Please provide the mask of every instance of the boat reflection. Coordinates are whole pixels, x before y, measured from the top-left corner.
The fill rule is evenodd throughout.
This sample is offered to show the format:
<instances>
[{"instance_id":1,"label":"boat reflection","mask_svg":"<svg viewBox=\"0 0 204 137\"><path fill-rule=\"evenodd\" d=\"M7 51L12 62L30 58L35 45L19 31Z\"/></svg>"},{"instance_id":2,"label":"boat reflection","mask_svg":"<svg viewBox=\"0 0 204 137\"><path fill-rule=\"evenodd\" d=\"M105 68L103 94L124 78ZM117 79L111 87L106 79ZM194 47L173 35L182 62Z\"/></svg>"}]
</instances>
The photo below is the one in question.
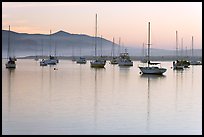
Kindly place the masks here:
<instances>
[{"instance_id":1,"label":"boat reflection","mask_svg":"<svg viewBox=\"0 0 204 137\"><path fill-rule=\"evenodd\" d=\"M140 77L143 78L157 79L161 79L166 78L166 75L161 75L147 74L141 74Z\"/></svg>"},{"instance_id":2,"label":"boat reflection","mask_svg":"<svg viewBox=\"0 0 204 137\"><path fill-rule=\"evenodd\" d=\"M11 95L14 89L11 87L13 87L14 77L15 69L7 69L8 73L8 119L10 117L11 109L11 103L12 105L11 99L12 101L11 96L13 95Z\"/></svg>"}]
</instances>

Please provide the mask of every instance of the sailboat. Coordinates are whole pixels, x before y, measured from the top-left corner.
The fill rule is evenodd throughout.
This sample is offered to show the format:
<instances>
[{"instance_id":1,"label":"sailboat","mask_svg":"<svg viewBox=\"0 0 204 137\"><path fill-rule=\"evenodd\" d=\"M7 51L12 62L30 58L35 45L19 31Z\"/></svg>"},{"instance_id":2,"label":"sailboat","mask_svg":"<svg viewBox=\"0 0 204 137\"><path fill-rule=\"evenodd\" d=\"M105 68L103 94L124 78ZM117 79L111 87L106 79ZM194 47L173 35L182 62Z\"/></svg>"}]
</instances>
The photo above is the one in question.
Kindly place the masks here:
<instances>
[{"instance_id":1,"label":"sailboat","mask_svg":"<svg viewBox=\"0 0 204 137\"><path fill-rule=\"evenodd\" d=\"M42 60L40 62L40 66L47 66L47 62L46 64L44 57L43 59L43 40L42 42Z\"/></svg>"},{"instance_id":2,"label":"sailboat","mask_svg":"<svg viewBox=\"0 0 204 137\"><path fill-rule=\"evenodd\" d=\"M49 65L56 65L57 61L54 56L51 56L51 29L50 32L50 52L49 59L45 60L45 63Z\"/></svg>"},{"instance_id":3,"label":"sailboat","mask_svg":"<svg viewBox=\"0 0 204 137\"><path fill-rule=\"evenodd\" d=\"M81 56L81 46L80 49L80 56L77 60L76 62L79 64L86 64L87 60L86 62L86 58Z\"/></svg>"},{"instance_id":4,"label":"sailboat","mask_svg":"<svg viewBox=\"0 0 204 137\"><path fill-rule=\"evenodd\" d=\"M106 61L105 60L101 58L97 58L97 52L96 54L97 46L97 13L96 15L96 25L95 38L95 60L94 60L90 62L91 66L91 67L98 68L104 68L104 67L106 63Z\"/></svg>"},{"instance_id":5,"label":"sailboat","mask_svg":"<svg viewBox=\"0 0 204 137\"><path fill-rule=\"evenodd\" d=\"M75 58L74 55L74 48L72 44L72 60L73 62L77 60Z\"/></svg>"},{"instance_id":6,"label":"sailboat","mask_svg":"<svg viewBox=\"0 0 204 137\"><path fill-rule=\"evenodd\" d=\"M191 53L192 57L192 58L190 62L190 65L202 65L202 62L201 61L197 61L194 59L193 58L194 54L193 53L193 35L192 37L192 55Z\"/></svg>"},{"instance_id":7,"label":"sailboat","mask_svg":"<svg viewBox=\"0 0 204 137\"><path fill-rule=\"evenodd\" d=\"M16 68L16 62L15 64L16 58L15 57L11 57L10 54L10 24L9 26L8 39L8 53L7 54L8 62L5 64L7 69L8 67L9 69L12 68Z\"/></svg>"},{"instance_id":8,"label":"sailboat","mask_svg":"<svg viewBox=\"0 0 204 137\"><path fill-rule=\"evenodd\" d=\"M183 58L183 37L181 40L181 54L182 58L181 62L184 67L185 68L189 68L190 64L190 62L184 59Z\"/></svg>"},{"instance_id":9,"label":"sailboat","mask_svg":"<svg viewBox=\"0 0 204 137\"><path fill-rule=\"evenodd\" d=\"M112 52L112 59L110 61L111 64L118 64L117 57L114 56L114 37L113 39Z\"/></svg>"},{"instance_id":10,"label":"sailboat","mask_svg":"<svg viewBox=\"0 0 204 137\"><path fill-rule=\"evenodd\" d=\"M149 29L148 30L148 52L147 65L148 65L147 67L141 66L139 66L139 68L143 74L157 74L161 75L165 72L166 72L167 69L165 68L163 68L160 66L161 67L155 66L152 65L157 65L161 63L154 63L150 62L150 22L148 22Z\"/></svg>"},{"instance_id":11,"label":"sailboat","mask_svg":"<svg viewBox=\"0 0 204 137\"><path fill-rule=\"evenodd\" d=\"M101 48L101 52L100 50L101 54L100 57L99 57L102 62L103 60L106 64L106 57L102 55L103 51L102 53L102 43L103 39L101 34L101 42L100 46Z\"/></svg>"},{"instance_id":12,"label":"sailboat","mask_svg":"<svg viewBox=\"0 0 204 137\"><path fill-rule=\"evenodd\" d=\"M118 61L118 65L121 66L133 66L133 62L131 61L128 51L127 53L127 49L126 48L124 53L120 53L119 60Z\"/></svg>"},{"instance_id":13,"label":"sailboat","mask_svg":"<svg viewBox=\"0 0 204 137\"><path fill-rule=\"evenodd\" d=\"M142 57L140 61L140 62L145 63L147 63L146 56L146 51L144 46L144 42L143 44L142 51Z\"/></svg>"},{"instance_id":14,"label":"sailboat","mask_svg":"<svg viewBox=\"0 0 204 137\"><path fill-rule=\"evenodd\" d=\"M181 60L176 59L178 60L174 61L173 62L173 69L182 70L184 69L184 67L181 61ZM178 59L178 35L176 30L176 56Z\"/></svg>"},{"instance_id":15,"label":"sailboat","mask_svg":"<svg viewBox=\"0 0 204 137\"><path fill-rule=\"evenodd\" d=\"M39 59L37 55L37 46L35 46L35 56L34 60L36 61L40 60Z\"/></svg>"},{"instance_id":16,"label":"sailboat","mask_svg":"<svg viewBox=\"0 0 204 137\"><path fill-rule=\"evenodd\" d=\"M56 51L56 40L55 42L55 54L54 58L56 61L56 63L59 63L59 59L57 58Z\"/></svg>"}]
</instances>

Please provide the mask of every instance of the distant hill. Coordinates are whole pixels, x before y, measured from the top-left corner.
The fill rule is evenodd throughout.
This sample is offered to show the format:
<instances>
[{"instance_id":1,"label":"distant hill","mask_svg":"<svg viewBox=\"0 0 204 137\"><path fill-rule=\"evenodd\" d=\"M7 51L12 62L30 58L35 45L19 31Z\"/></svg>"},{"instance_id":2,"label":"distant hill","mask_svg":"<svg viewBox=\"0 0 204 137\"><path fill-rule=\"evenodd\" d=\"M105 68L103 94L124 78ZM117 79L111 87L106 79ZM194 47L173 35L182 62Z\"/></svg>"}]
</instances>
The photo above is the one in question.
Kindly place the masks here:
<instances>
[{"instance_id":1,"label":"distant hill","mask_svg":"<svg viewBox=\"0 0 204 137\"><path fill-rule=\"evenodd\" d=\"M50 35L44 34L35 34L19 33L11 31L10 35L11 41L11 55L13 54L18 57L21 56L29 56L42 55L42 46L43 48L43 55L49 55L50 53L50 47L51 49L51 54L54 55L55 53L55 43L56 45L56 54L60 56L71 56L73 52L75 54L73 55L91 56L95 54L94 37L83 34L72 34L61 30L57 32ZM112 45L112 41L107 40L103 38L102 37L102 42L100 37L97 37L97 55L101 55L101 42L102 44L102 55L109 56L111 55ZM173 50L155 49L151 49L151 56L170 56L175 55L175 51ZM2 57L6 57L7 55L8 43L8 31L6 30L2 30ZM142 56L142 48L125 47L129 50L128 51L131 56ZM119 54L119 51L124 51L124 47L121 46L119 50L119 45L115 44L115 54ZM194 55L201 56L202 56L202 49L194 49ZM186 54L191 55L191 51L189 49Z\"/></svg>"}]
</instances>

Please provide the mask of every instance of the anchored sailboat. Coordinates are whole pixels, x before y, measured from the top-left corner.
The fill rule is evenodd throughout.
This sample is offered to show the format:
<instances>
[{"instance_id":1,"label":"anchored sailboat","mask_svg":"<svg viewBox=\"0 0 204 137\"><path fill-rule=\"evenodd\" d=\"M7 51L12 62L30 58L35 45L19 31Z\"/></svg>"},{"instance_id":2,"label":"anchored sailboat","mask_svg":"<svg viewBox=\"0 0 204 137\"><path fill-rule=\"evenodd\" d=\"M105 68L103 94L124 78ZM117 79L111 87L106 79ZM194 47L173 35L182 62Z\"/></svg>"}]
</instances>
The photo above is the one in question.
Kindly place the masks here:
<instances>
[{"instance_id":1,"label":"anchored sailboat","mask_svg":"<svg viewBox=\"0 0 204 137\"><path fill-rule=\"evenodd\" d=\"M140 62L145 63L147 63L146 56L146 50L144 46L144 42L143 44L142 51L142 57Z\"/></svg>"},{"instance_id":2,"label":"anchored sailboat","mask_svg":"<svg viewBox=\"0 0 204 137\"><path fill-rule=\"evenodd\" d=\"M113 39L112 52L112 59L110 61L111 64L118 64L117 57L114 56L114 37Z\"/></svg>"},{"instance_id":3,"label":"anchored sailboat","mask_svg":"<svg viewBox=\"0 0 204 137\"><path fill-rule=\"evenodd\" d=\"M46 64L43 54L43 40L41 41L42 47L42 60L40 62L40 66L47 66L47 62Z\"/></svg>"},{"instance_id":4,"label":"anchored sailboat","mask_svg":"<svg viewBox=\"0 0 204 137\"><path fill-rule=\"evenodd\" d=\"M184 67L181 61L179 60L178 59L178 35L176 30L176 56L177 60L175 61L173 61L173 69L182 69L180 70L184 69Z\"/></svg>"},{"instance_id":5,"label":"anchored sailboat","mask_svg":"<svg viewBox=\"0 0 204 137\"><path fill-rule=\"evenodd\" d=\"M57 49L56 51L57 47L56 42L55 40L55 54L54 58L56 61L56 63L59 63L59 59L57 57Z\"/></svg>"},{"instance_id":6,"label":"anchored sailboat","mask_svg":"<svg viewBox=\"0 0 204 137\"><path fill-rule=\"evenodd\" d=\"M94 60L90 62L91 66L91 67L98 68L104 68L104 67L106 63L106 61L101 58L97 58L97 52L96 54L97 46L97 13L96 16L96 25L95 38L95 60Z\"/></svg>"},{"instance_id":7,"label":"anchored sailboat","mask_svg":"<svg viewBox=\"0 0 204 137\"><path fill-rule=\"evenodd\" d=\"M193 48L193 35L192 38L192 51L191 49L192 54L190 55L192 55L190 63L190 65L202 65L202 62L200 61L195 61L197 60L193 59L194 55Z\"/></svg>"},{"instance_id":8,"label":"anchored sailboat","mask_svg":"<svg viewBox=\"0 0 204 137\"><path fill-rule=\"evenodd\" d=\"M118 65L121 66L133 66L133 62L131 60L129 55L127 51L127 50L126 48L124 53L120 53L119 60L118 61Z\"/></svg>"},{"instance_id":9,"label":"anchored sailboat","mask_svg":"<svg viewBox=\"0 0 204 137\"><path fill-rule=\"evenodd\" d=\"M54 56L51 56L51 29L50 32L50 49L49 47L50 52L49 59L45 60L45 63L49 65L56 65L57 61Z\"/></svg>"},{"instance_id":10,"label":"anchored sailboat","mask_svg":"<svg viewBox=\"0 0 204 137\"><path fill-rule=\"evenodd\" d=\"M86 64L87 60L86 62L86 58L81 56L81 46L80 49L80 56L77 60L76 62L79 64Z\"/></svg>"},{"instance_id":11,"label":"anchored sailboat","mask_svg":"<svg viewBox=\"0 0 204 137\"><path fill-rule=\"evenodd\" d=\"M74 54L74 48L72 44L72 60L73 62L76 61Z\"/></svg>"},{"instance_id":12,"label":"anchored sailboat","mask_svg":"<svg viewBox=\"0 0 204 137\"><path fill-rule=\"evenodd\" d=\"M152 65L157 65L161 63L154 63L150 62L150 44L151 46L150 41L150 21L148 24L149 27L148 32L148 52L147 65L148 65L147 67L139 66L139 68L143 74L158 74L160 75L164 73L164 71L165 73L167 69L165 68L163 68L160 66L161 67L155 66Z\"/></svg>"},{"instance_id":13,"label":"anchored sailboat","mask_svg":"<svg viewBox=\"0 0 204 137\"><path fill-rule=\"evenodd\" d=\"M8 67L9 69L12 68L16 68L16 62L15 64L16 58L15 57L11 57L10 54L10 24L9 26L8 39L8 53L7 54L8 62L5 64L7 69Z\"/></svg>"},{"instance_id":14,"label":"anchored sailboat","mask_svg":"<svg viewBox=\"0 0 204 137\"><path fill-rule=\"evenodd\" d=\"M35 56L34 60L36 61L40 60L39 59L37 55L37 46L35 46Z\"/></svg>"}]
</instances>

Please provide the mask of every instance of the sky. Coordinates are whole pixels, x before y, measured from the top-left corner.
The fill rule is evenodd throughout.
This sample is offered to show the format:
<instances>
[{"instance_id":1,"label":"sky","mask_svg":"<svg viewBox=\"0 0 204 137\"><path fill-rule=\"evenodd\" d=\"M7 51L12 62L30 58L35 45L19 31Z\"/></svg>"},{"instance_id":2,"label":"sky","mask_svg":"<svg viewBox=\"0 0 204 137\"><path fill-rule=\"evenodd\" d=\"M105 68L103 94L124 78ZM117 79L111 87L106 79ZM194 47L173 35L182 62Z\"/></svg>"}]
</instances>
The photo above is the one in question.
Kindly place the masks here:
<instances>
[{"instance_id":1,"label":"sky","mask_svg":"<svg viewBox=\"0 0 204 137\"><path fill-rule=\"evenodd\" d=\"M142 47L143 43L147 44L148 22L151 22L151 48L170 49L175 50L176 46L176 29L178 32L178 37L179 47L181 47L181 40L183 37L183 48L191 49L191 38L194 37L194 48L202 48L202 2L2 2L2 30L8 30L8 26L10 25L12 31L33 34L39 33L48 35L51 29L53 33L61 30L75 34L86 34L92 36L95 34L95 15L97 12L98 20L98 36L100 36L111 41L114 38L117 44L121 36L121 43L125 46Z\"/></svg>"}]
</instances>

